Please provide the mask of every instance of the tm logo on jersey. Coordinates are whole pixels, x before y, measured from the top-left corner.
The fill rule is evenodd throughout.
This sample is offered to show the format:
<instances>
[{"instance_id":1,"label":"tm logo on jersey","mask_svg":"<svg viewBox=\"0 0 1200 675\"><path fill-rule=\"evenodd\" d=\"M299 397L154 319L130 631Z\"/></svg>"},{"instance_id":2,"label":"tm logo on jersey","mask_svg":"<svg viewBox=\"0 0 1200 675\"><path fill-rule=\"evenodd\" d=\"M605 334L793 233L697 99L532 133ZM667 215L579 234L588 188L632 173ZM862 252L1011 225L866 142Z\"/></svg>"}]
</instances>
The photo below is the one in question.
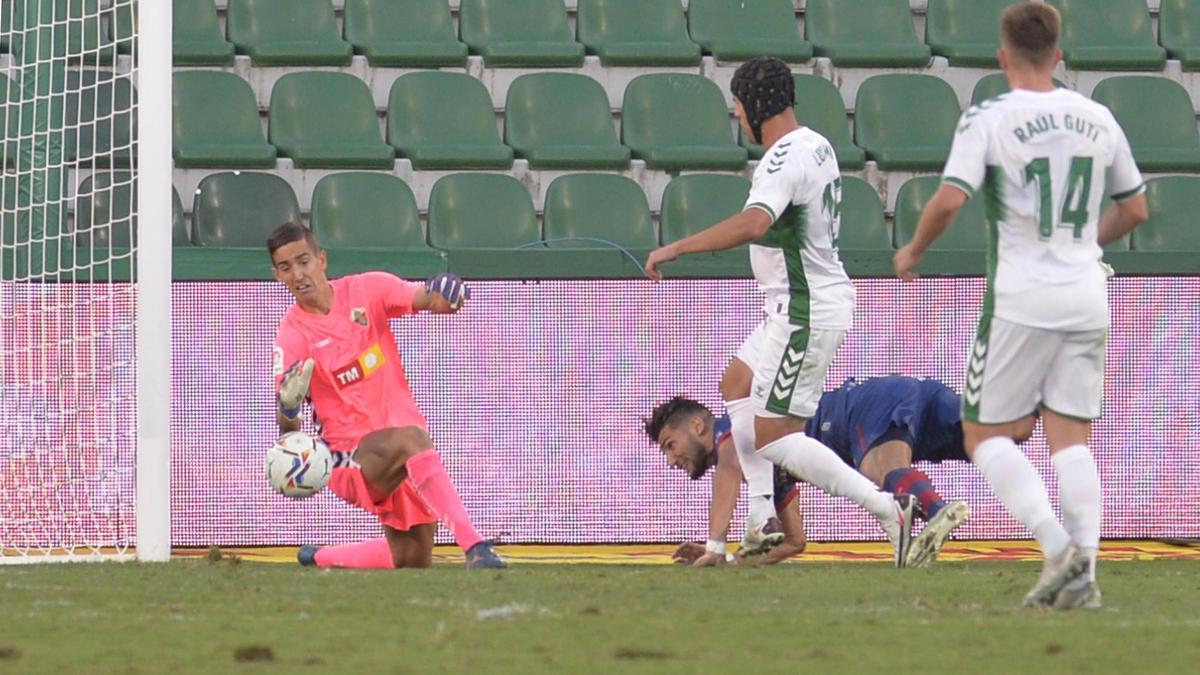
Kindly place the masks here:
<instances>
[{"instance_id":1,"label":"tm logo on jersey","mask_svg":"<svg viewBox=\"0 0 1200 675\"><path fill-rule=\"evenodd\" d=\"M339 388L343 388L357 383L369 377L377 370L385 364L386 360L382 351L377 342L364 352L352 362L334 371L334 378Z\"/></svg>"}]
</instances>

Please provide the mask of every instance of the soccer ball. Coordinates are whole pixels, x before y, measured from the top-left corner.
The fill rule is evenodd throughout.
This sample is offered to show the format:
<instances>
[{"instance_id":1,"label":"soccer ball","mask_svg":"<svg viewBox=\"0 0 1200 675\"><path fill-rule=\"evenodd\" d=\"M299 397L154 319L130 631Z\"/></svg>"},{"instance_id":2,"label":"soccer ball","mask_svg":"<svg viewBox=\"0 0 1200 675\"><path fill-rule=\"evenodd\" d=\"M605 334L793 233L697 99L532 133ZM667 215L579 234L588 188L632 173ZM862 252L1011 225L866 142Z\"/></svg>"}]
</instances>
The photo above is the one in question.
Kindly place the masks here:
<instances>
[{"instance_id":1,"label":"soccer ball","mask_svg":"<svg viewBox=\"0 0 1200 675\"><path fill-rule=\"evenodd\" d=\"M298 430L283 435L266 454L265 463L266 476L273 488L282 495L295 499L302 499L310 496L321 490L329 482L333 468L333 461L329 450L325 443Z\"/></svg>"}]
</instances>

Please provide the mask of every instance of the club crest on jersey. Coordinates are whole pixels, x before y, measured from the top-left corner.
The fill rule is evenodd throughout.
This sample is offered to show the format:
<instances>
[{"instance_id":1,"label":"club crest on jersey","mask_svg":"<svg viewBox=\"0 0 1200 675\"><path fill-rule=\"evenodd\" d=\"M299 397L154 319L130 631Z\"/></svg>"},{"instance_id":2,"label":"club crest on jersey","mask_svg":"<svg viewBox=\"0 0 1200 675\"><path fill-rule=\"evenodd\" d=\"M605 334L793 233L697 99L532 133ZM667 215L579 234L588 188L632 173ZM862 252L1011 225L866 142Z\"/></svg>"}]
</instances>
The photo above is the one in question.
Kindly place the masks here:
<instances>
[{"instance_id":1,"label":"club crest on jersey","mask_svg":"<svg viewBox=\"0 0 1200 675\"><path fill-rule=\"evenodd\" d=\"M384 355L378 344L374 344L352 362L334 371L334 379L339 388L344 388L365 380L386 363Z\"/></svg>"},{"instance_id":2,"label":"club crest on jersey","mask_svg":"<svg viewBox=\"0 0 1200 675\"><path fill-rule=\"evenodd\" d=\"M364 327L369 326L369 320L366 308L364 307L356 307L351 310L350 319L354 322Z\"/></svg>"}]
</instances>

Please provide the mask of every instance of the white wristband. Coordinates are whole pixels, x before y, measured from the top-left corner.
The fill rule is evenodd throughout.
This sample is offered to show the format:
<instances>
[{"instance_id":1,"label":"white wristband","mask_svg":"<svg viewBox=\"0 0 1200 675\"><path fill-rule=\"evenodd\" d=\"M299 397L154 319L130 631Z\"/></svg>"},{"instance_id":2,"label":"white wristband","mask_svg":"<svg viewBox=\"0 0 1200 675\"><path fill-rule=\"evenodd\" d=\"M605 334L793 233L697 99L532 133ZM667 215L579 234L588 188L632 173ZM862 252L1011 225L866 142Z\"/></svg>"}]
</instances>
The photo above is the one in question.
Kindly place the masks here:
<instances>
[{"instance_id":1,"label":"white wristband","mask_svg":"<svg viewBox=\"0 0 1200 675\"><path fill-rule=\"evenodd\" d=\"M726 555L726 543L724 542L712 540L708 540L705 547L707 553L710 553L722 556Z\"/></svg>"}]
</instances>

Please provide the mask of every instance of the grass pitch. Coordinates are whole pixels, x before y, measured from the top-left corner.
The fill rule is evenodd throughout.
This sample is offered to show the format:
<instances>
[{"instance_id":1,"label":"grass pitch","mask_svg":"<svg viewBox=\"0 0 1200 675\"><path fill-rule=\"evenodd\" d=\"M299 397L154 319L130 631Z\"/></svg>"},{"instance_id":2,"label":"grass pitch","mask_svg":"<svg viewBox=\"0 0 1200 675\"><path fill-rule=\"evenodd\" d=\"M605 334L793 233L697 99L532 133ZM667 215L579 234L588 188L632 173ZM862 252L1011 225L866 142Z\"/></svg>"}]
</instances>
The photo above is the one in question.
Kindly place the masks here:
<instances>
[{"instance_id":1,"label":"grass pitch","mask_svg":"<svg viewBox=\"0 0 1200 675\"><path fill-rule=\"evenodd\" d=\"M225 560L179 560L163 565L126 564L62 565L0 568L0 673L517 673L874 672L1067 673L1194 672L1200 651L1200 563L1186 560L1111 562L1102 565L1103 611L1058 613L1023 610L1017 605L1040 569L1036 563L942 563L927 570L895 570L883 564L809 564L762 568L689 569L665 566L524 566L501 572L470 572L447 564L426 571L348 572Z\"/></svg>"}]
</instances>

